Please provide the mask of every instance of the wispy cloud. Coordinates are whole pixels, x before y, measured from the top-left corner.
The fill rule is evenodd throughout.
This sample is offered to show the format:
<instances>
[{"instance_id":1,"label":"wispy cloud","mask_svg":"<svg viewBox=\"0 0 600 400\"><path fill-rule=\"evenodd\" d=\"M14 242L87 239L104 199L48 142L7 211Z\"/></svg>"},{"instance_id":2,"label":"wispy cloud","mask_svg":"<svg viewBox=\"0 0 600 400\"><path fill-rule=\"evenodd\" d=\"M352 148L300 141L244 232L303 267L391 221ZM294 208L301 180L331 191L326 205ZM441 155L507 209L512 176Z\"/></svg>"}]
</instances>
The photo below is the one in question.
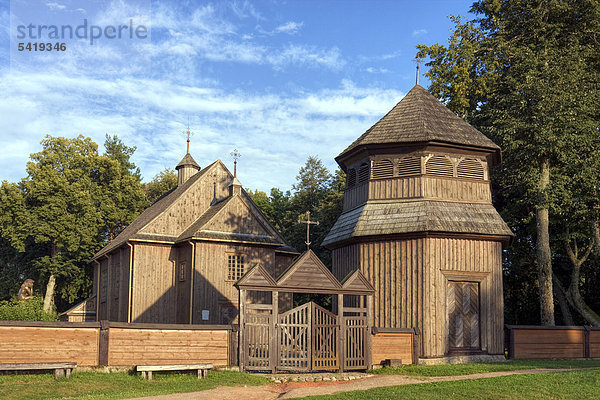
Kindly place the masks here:
<instances>
[{"instance_id":1,"label":"wispy cloud","mask_svg":"<svg viewBox=\"0 0 600 400\"><path fill-rule=\"evenodd\" d=\"M63 10L67 8L65 5L62 5L56 2L49 2L45 4L49 9L54 11L57 10Z\"/></svg>"},{"instance_id":2,"label":"wispy cloud","mask_svg":"<svg viewBox=\"0 0 600 400\"><path fill-rule=\"evenodd\" d=\"M412 35L412 37L419 37L427 34L429 32L425 29L416 29L418 30L413 30Z\"/></svg>"},{"instance_id":3,"label":"wispy cloud","mask_svg":"<svg viewBox=\"0 0 600 400\"><path fill-rule=\"evenodd\" d=\"M279 26L275 28L275 32L281 33L294 34L298 33L298 31L302 28L303 24L303 22L299 22L289 21L284 24L280 25Z\"/></svg>"},{"instance_id":4,"label":"wispy cloud","mask_svg":"<svg viewBox=\"0 0 600 400\"><path fill-rule=\"evenodd\" d=\"M381 74L390 72L388 69L384 68L367 67L365 70L367 72L373 74Z\"/></svg>"}]
</instances>

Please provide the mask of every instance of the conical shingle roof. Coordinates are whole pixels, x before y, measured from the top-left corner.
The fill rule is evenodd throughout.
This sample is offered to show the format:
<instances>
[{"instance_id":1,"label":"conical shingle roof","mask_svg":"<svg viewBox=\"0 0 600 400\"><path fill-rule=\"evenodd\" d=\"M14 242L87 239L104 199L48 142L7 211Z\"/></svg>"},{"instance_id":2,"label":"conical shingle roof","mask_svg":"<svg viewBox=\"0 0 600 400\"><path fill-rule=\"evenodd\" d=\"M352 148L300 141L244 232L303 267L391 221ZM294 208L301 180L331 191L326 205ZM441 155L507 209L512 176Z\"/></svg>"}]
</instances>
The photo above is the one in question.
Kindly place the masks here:
<instances>
[{"instance_id":1,"label":"conical shingle roof","mask_svg":"<svg viewBox=\"0 0 600 400\"><path fill-rule=\"evenodd\" d=\"M188 152L179 163L176 167L177 170L184 167L185 166L191 166L196 168L199 170L202 168L196 162L193 158L189 152Z\"/></svg>"},{"instance_id":2,"label":"conical shingle roof","mask_svg":"<svg viewBox=\"0 0 600 400\"><path fill-rule=\"evenodd\" d=\"M487 148L499 153L501 149L487 137L452 112L442 103L421 86L415 85L403 99L382 118L349 146L335 159L339 161L355 149L367 145L402 143L441 142L466 146Z\"/></svg>"}]
</instances>

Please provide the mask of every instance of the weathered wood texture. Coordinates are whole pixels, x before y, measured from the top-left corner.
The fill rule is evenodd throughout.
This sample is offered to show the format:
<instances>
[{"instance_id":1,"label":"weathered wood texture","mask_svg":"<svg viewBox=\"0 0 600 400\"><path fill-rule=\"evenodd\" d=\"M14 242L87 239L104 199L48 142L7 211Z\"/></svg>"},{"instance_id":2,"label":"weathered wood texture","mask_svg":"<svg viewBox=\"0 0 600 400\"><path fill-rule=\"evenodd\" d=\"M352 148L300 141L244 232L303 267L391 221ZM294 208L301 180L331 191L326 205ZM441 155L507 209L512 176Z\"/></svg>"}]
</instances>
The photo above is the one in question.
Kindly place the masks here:
<instances>
[{"instance_id":1,"label":"weathered wood texture","mask_svg":"<svg viewBox=\"0 0 600 400\"><path fill-rule=\"evenodd\" d=\"M177 236L201 216L208 208L210 204L215 198L219 200L225 198L229 195L228 186L231 180L231 176L221 163L215 163L210 173L212 179L217 185L207 184L202 180L197 181L181 196L174 201L165 212L162 213L142 229L139 231L142 233Z\"/></svg>"},{"instance_id":2,"label":"weathered wood texture","mask_svg":"<svg viewBox=\"0 0 600 400\"><path fill-rule=\"evenodd\" d=\"M503 354L503 303L501 262L502 252L502 242L468 239L422 237L424 238L371 241L351 244L332 250L333 271L338 279L358 267L375 288L373 318L374 327L420 328L422 334L420 342L420 357L443 357L449 351L447 317L447 295L446 290L448 281L478 282L480 287L480 310L481 350L493 354Z\"/></svg>"},{"instance_id":3,"label":"weathered wood texture","mask_svg":"<svg viewBox=\"0 0 600 400\"><path fill-rule=\"evenodd\" d=\"M597 358L600 357L600 330L598 329L591 329L589 333L589 356L593 358Z\"/></svg>"},{"instance_id":4,"label":"weathered wood texture","mask_svg":"<svg viewBox=\"0 0 600 400\"><path fill-rule=\"evenodd\" d=\"M377 333L372 336L372 363L375 365L381 364L385 359L401 359L403 365L412 364L413 358L413 341L414 333L400 332L398 333Z\"/></svg>"},{"instance_id":5,"label":"weathered wood texture","mask_svg":"<svg viewBox=\"0 0 600 400\"><path fill-rule=\"evenodd\" d=\"M480 323L479 306L479 284L474 282L459 282L449 281L447 287L447 306L449 335L448 340L449 349L462 349L466 348L479 349L480 345L480 331L479 327Z\"/></svg>"},{"instance_id":6,"label":"weathered wood texture","mask_svg":"<svg viewBox=\"0 0 600 400\"><path fill-rule=\"evenodd\" d=\"M165 364L210 363L217 365L228 365L228 335L231 331L223 330L178 330L110 328L108 360L109 365Z\"/></svg>"},{"instance_id":7,"label":"weathered wood texture","mask_svg":"<svg viewBox=\"0 0 600 400\"><path fill-rule=\"evenodd\" d=\"M283 262L276 263L275 250L271 248L233 244L198 242L196 246L195 261L196 268L194 274L193 323L220 324L238 323L238 290L232 285L236 282L228 279L228 255L235 254L244 255L244 268L247 272L251 267L258 263L264 266L272 276L278 276L283 271L277 270L285 266ZM208 311L208 319L203 319L202 310Z\"/></svg>"},{"instance_id":8,"label":"weathered wood texture","mask_svg":"<svg viewBox=\"0 0 600 400\"><path fill-rule=\"evenodd\" d=\"M175 273L176 250L169 245L147 244L136 244L134 254L134 260L132 298L132 322L149 323L155 322L168 323L175 323L177 316L175 282L176 278Z\"/></svg>"},{"instance_id":9,"label":"weathered wood texture","mask_svg":"<svg viewBox=\"0 0 600 400\"><path fill-rule=\"evenodd\" d=\"M536 329L531 327L523 328L514 327L512 333L513 337L511 353L511 356L517 359L546 358L583 358L585 355L585 330L581 327L573 327L573 329L562 329L562 326L555 330L550 327L542 327L545 329Z\"/></svg>"},{"instance_id":10,"label":"weathered wood texture","mask_svg":"<svg viewBox=\"0 0 600 400\"><path fill-rule=\"evenodd\" d=\"M98 364L99 327L79 327L75 328L61 327L43 327L35 326L0 326L0 363L30 363L75 362L81 366L93 366Z\"/></svg>"}]
</instances>

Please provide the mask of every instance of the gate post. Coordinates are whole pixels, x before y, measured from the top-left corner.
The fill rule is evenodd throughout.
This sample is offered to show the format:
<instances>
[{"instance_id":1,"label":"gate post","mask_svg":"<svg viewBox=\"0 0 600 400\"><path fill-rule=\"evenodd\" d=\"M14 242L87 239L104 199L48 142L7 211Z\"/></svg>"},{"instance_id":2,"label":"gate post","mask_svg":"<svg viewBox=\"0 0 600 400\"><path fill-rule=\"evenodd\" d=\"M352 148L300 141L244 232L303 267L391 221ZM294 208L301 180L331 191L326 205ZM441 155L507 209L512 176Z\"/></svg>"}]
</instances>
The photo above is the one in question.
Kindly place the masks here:
<instances>
[{"instance_id":1,"label":"gate post","mask_svg":"<svg viewBox=\"0 0 600 400\"><path fill-rule=\"evenodd\" d=\"M367 324L365 338L365 346L366 346L365 350L366 362L367 370L372 369L372 329L373 323L372 316L373 302L373 298L372 294L366 295L367 299L366 310Z\"/></svg>"},{"instance_id":2,"label":"gate post","mask_svg":"<svg viewBox=\"0 0 600 400\"><path fill-rule=\"evenodd\" d=\"M339 372L342 373L344 372L345 360L345 348L346 350L345 342L346 332L344 320L344 307L343 294L338 294L337 296L338 308L337 306L338 324L338 346L339 368Z\"/></svg>"},{"instance_id":3,"label":"gate post","mask_svg":"<svg viewBox=\"0 0 600 400\"><path fill-rule=\"evenodd\" d=\"M272 291L272 314L270 331L269 346L269 355L272 373L276 373L276 368L278 364L279 346L279 341L277 336L278 314L278 291Z\"/></svg>"},{"instance_id":4,"label":"gate post","mask_svg":"<svg viewBox=\"0 0 600 400\"><path fill-rule=\"evenodd\" d=\"M246 290L242 288L239 292L239 336L238 340L239 368L242 373L245 369L246 364L247 344L247 339L245 333L245 324L246 302Z\"/></svg>"}]
</instances>

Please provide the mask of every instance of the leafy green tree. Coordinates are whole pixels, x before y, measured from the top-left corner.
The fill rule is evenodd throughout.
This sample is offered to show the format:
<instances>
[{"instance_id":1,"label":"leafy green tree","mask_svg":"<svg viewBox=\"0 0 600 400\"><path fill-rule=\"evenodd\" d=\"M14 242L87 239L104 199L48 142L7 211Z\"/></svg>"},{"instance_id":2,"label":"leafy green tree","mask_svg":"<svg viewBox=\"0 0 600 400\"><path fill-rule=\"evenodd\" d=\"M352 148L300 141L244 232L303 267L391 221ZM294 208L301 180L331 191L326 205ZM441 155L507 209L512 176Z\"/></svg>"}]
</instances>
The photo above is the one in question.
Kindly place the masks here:
<instances>
[{"instance_id":1,"label":"leafy green tree","mask_svg":"<svg viewBox=\"0 0 600 400\"><path fill-rule=\"evenodd\" d=\"M15 298L8 300L0 301L0 320L19 321L58 321L57 313L53 310L47 313L44 309L43 298L36 296L34 296L25 301L19 301Z\"/></svg>"},{"instance_id":2,"label":"leafy green tree","mask_svg":"<svg viewBox=\"0 0 600 400\"><path fill-rule=\"evenodd\" d=\"M149 204L152 204L165 194L176 187L177 187L178 179L177 173L173 169L167 168L157 174L150 182L146 183L144 187L146 195L146 198Z\"/></svg>"},{"instance_id":3,"label":"leafy green tree","mask_svg":"<svg viewBox=\"0 0 600 400\"><path fill-rule=\"evenodd\" d=\"M598 45L600 4L592 1L533 0L513 1L494 0L474 2L472 10L479 17L466 23L455 18L455 28L448 45L418 46L418 57L430 57L428 76L432 82L431 92L446 101L449 107L496 141L504 151L503 166L493 173L499 183L500 193L495 195L505 207L503 212L513 226L520 225L529 228L518 232L534 240L539 290L540 318L543 325L554 325L553 277L552 260L557 248L551 249L553 238L551 219L558 221L564 205L561 198L572 189L567 183L572 179L568 167L583 164L582 150L598 139Z\"/></svg>"}]
</instances>

